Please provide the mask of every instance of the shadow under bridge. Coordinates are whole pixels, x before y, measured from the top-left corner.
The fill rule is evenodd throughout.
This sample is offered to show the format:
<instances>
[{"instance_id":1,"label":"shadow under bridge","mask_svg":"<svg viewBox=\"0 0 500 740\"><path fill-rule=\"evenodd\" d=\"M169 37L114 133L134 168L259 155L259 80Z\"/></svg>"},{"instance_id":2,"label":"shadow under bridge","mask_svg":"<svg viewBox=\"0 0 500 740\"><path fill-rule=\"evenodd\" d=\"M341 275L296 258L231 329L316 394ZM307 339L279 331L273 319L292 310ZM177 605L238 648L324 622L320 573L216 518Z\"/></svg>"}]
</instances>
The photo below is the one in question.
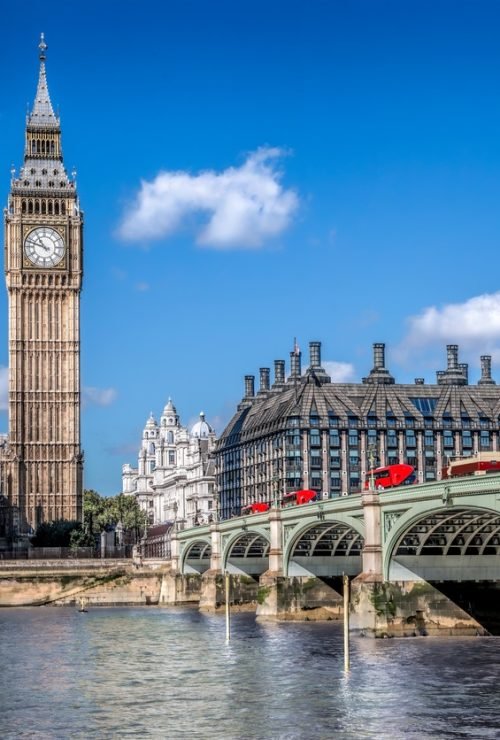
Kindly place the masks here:
<instances>
[{"instance_id":1,"label":"shadow under bridge","mask_svg":"<svg viewBox=\"0 0 500 740\"><path fill-rule=\"evenodd\" d=\"M199 540L188 545L186 552L183 558L182 572L186 574L193 573L197 573L201 574L210 568L210 561L212 549L210 542Z\"/></svg>"},{"instance_id":2,"label":"shadow under bridge","mask_svg":"<svg viewBox=\"0 0 500 740\"><path fill-rule=\"evenodd\" d=\"M500 636L500 512L477 508L459 507L431 512L414 520L396 533L389 568L390 580L399 581L424 579L472 616L492 634Z\"/></svg>"},{"instance_id":3,"label":"shadow under bridge","mask_svg":"<svg viewBox=\"0 0 500 740\"><path fill-rule=\"evenodd\" d=\"M228 542L225 548L225 569L234 574L242 574L254 577L259 576L269 569L269 549L270 545L266 536L261 533L253 531L246 531L237 535L235 538Z\"/></svg>"},{"instance_id":4,"label":"shadow under bridge","mask_svg":"<svg viewBox=\"0 0 500 740\"><path fill-rule=\"evenodd\" d=\"M302 576L313 575L325 580L338 577L345 573L350 576L355 576L362 572L362 551L364 544L364 537L351 526L345 523L321 521L317 523L312 523L302 529L291 541L285 553L285 571L288 576Z\"/></svg>"}]
</instances>

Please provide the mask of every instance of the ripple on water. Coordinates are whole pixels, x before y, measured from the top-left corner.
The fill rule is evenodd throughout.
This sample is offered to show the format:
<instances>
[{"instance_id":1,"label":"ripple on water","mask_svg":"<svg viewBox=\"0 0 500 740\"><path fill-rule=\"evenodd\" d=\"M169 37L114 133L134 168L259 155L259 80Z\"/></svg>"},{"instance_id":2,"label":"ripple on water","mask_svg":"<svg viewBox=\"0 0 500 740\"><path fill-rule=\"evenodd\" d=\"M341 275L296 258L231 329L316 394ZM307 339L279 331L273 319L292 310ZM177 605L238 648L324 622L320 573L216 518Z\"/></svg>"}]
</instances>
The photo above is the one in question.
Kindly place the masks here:
<instances>
[{"instance_id":1,"label":"ripple on water","mask_svg":"<svg viewBox=\"0 0 500 740\"><path fill-rule=\"evenodd\" d=\"M71 608L48 609L12 609L0 611L0 688L3 739L88 738L231 738L291 740L304 737L309 740L366 738L418 740L444 738L499 738L500 724L497 708L498 638L437 639L426 638L388 641L352 640L352 669L348 677L343 674L342 629L338 623L262 624L246 613L232 616L232 640L226 644L224 617L203 615L192 609L92 609L83 617Z\"/></svg>"}]
</instances>

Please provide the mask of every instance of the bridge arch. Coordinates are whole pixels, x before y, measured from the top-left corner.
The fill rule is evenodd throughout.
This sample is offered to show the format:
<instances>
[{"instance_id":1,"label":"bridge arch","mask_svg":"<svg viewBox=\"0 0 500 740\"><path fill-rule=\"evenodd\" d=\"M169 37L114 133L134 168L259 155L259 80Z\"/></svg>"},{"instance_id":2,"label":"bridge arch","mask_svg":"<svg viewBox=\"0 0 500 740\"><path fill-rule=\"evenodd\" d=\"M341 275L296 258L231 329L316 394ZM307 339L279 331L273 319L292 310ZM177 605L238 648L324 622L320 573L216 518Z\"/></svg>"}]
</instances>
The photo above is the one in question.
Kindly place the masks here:
<instances>
[{"instance_id":1,"label":"bridge arch","mask_svg":"<svg viewBox=\"0 0 500 740\"><path fill-rule=\"evenodd\" d=\"M384 547L384 580L398 580L398 566L402 566L418 576L430 580L487 580L500 578L500 565L498 557L500 553L500 506L481 500L475 501L464 498L451 505L437 506L435 500L419 504L417 511L413 508L402 514L391 531Z\"/></svg>"},{"instance_id":2,"label":"bridge arch","mask_svg":"<svg viewBox=\"0 0 500 740\"><path fill-rule=\"evenodd\" d=\"M301 519L292 529L287 531L285 522L284 537L286 541L283 550L283 572L285 576L304 575L315 575L321 577L332 577L344 574L356 575L362 572L362 562L361 555L364 543L364 524L362 520L340 512L334 515L316 515Z\"/></svg>"},{"instance_id":3,"label":"bridge arch","mask_svg":"<svg viewBox=\"0 0 500 740\"><path fill-rule=\"evenodd\" d=\"M182 574L195 573L201 574L209 569L212 549L210 537L201 537L192 542L188 542L181 553L180 562L180 571Z\"/></svg>"},{"instance_id":4,"label":"bridge arch","mask_svg":"<svg viewBox=\"0 0 500 740\"><path fill-rule=\"evenodd\" d=\"M233 534L224 542L222 556L222 569L235 573L241 573L251 576L257 576L268 570L270 541L269 531L260 527L252 527L241 530Z\"/></svg>"}]
</instances>

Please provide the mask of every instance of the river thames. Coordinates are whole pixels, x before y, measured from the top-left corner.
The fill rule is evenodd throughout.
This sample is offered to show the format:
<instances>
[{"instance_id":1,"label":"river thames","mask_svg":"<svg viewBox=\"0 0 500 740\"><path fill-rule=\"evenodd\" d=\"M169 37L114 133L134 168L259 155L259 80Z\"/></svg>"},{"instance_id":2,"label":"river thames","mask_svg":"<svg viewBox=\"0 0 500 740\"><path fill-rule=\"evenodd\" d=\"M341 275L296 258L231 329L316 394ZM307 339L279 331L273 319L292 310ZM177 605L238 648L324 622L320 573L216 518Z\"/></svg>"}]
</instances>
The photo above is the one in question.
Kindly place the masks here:
<instances>
[{"instance_id":1,"label":"river thames","mask_svg":"<svg viewBox=\"0 0 500 740\"><path fill-rule=\"evenodd\" d=\"M352 639L352 668L347 677L343 673L342 628L339 623L256 623L253 614L233 614L231 641L226 643L224 616L206 616L193 609L127 608L96 608L82 614L69 607L8 609L0 610L0 673L1 737L6 740L13 738L148 738L343 739L498 738L500 734L500 638L420 638L392 640Z\"/></svg>"}]
</instances>

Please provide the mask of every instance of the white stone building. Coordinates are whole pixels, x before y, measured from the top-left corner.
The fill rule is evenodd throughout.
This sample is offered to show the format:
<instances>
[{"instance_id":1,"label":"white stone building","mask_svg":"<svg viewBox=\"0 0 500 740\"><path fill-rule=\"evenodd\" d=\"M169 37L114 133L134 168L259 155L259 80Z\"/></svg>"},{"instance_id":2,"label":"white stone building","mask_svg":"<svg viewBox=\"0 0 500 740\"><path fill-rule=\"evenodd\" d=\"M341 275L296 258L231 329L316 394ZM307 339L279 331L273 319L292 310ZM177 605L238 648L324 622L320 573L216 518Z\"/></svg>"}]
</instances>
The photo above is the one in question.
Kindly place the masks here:
<instances>
[{"instance_id":1,"label":"white stone building","mask_svg":"<svg viewBox=\"0 0 500 740\"><path fill-rule=\"evenodd\" d=\"M206 421L203 412L190 431L181 425L175 406L169 398L158 423L151 413L145 425L138 457L138 466L134 469L129 463L122 466L122 492L127 495L135 495L140 505L147 513L151 525L176 521L180 528L190 527L209 522L215 519L215 465L212 454L216 443L215 432Z\"/></svg>"}]
</instances>

